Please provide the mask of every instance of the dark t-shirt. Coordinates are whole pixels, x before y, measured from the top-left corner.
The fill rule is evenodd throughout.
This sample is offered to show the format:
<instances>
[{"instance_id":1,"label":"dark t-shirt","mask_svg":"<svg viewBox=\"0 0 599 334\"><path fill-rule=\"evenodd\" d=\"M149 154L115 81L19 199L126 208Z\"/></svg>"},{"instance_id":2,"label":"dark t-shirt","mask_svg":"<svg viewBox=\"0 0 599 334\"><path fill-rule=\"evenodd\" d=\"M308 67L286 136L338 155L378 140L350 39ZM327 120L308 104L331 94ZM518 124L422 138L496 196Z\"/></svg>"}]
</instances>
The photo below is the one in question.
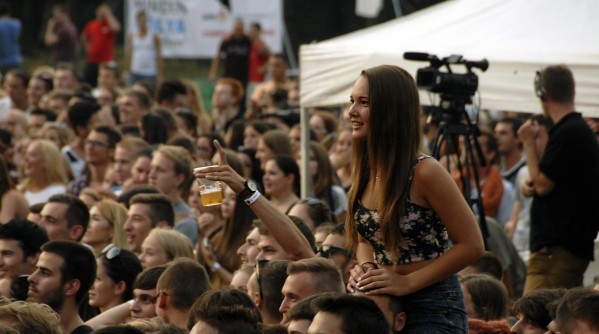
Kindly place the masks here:
<instances>
[{"instance_id":1,"label":"dark t-shirt","mask_svg":"<svg viewBox=\"0 0 599 334\"><path fill-rule=\"evenodd\" d=\"M246 36L240 37L231 37L223 41L220 47L220 53L224 66L224 77L230 77L239 80L243 85L245 87L248 81L249 71L249 57L251 45L250 39Z\"/></svg>"},{"instance_id":2,"label":"dark t-shirt","mask_svg":"<svg viewBox=\"0 0 599 334\"><path fill-rule=\"evenodd\" d=\"M86 325L82 325L80 326L75 328L70 334L88 334L93 332L93 329L90 327Z\"/></svg>"},{"instance_id":3,"label":"dark t-shirt","mask_svg":"<svg viewBox=\"0 0 599 334\"><path fill-rule=\"evenodd\" d=\"M69 22L64 23L59 25L55 28L55 32L58 37L58 41L53 47L53 58L55 63L60 62L72 62L76 60L77 30L73 23Z\"/></svg>"},{"instance_id":4,"label":"dark t-shirt","mask_svg":"<svg viewBox=\"0 0 599 334\"><path fill-rule=\"evenodd\" d=\"M555 185L552 191L547 195L534 197L531 210L531 231L530 244L533 253L546 246L558 245L562 246L578 256L592 260L594 253L594 240L599 229L599 146L594 134L579 113L570 113L562 118L550 131L548 144L539 165L540 171L553 181Z\"/></svg>"}]
</instances>

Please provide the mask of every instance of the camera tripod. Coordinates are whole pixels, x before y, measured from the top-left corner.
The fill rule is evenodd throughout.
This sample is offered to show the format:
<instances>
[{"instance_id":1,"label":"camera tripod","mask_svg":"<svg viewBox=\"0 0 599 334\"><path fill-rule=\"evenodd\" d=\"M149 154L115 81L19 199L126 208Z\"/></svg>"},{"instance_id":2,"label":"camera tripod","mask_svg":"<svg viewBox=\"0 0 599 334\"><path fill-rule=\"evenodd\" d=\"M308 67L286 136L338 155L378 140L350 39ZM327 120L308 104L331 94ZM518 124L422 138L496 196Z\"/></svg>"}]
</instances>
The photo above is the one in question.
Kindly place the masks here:
<instances>
[{"instance_id":1,"label":"camera tripod","mask_svg":"<svg viewBox=\"0 0 599 334\"><path fill-rule=\"evenodd\" d=\"M442 120L439 122L439 126L433 146L432 152L434 157L439 161L443 155L446 159L446 167L448 171L451 171L453 155L457 155L456 164L456 168L459 173L459 177L463 187L463 193L466 200L473 212L477 212L479 226L485 245L485 249L487 249L487 243L488 231L483 208L483 202L477 165L478 164L483 167L487 165L477 138L480 134L479 128L471 122L465 109L460 110L438 110L432 111L441 113ZM474 180L475 186L475 192L470 185L470 180ZM460 140L463 139L463 147L460 147ZM462 112L465 117L461 117ZM461 118L465 120L461 122Z\"/></svg>"}]
</instances>

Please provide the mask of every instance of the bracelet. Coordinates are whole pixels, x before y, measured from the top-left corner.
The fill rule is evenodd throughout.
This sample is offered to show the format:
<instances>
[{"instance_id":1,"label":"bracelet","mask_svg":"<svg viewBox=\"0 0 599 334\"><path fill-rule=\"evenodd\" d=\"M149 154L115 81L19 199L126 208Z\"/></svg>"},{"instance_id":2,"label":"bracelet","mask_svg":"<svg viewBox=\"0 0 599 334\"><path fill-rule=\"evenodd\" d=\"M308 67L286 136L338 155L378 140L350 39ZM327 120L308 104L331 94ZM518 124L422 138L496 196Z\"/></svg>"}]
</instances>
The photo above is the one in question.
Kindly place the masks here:
<instances>
[{"instance_id":1,"label":"bracelet","mask_svg":"<svg viewBox=\"0 0 599 334\"><path fill-rule=\"evenodd\" d=\"M257 201L261 194L259 191L255 191L250 197L244 200L247 205L250 206L256 201Z\"/></svg>"},{"instance_id":2,"label":"bracelet","mask_svg":"<svg viewBox=\"0 0 599 334\"><path fill-rule=\"evenodd\" d=\"M215 272L222 268L221 264L219 262L215 262L211 267L211 271L214 272Z\"/></svg>"},{"instance_id":3,"label":"bracelet","mask_svg":"<svg viewBox=\"0 0 599 334\"><path fill-rule=\"evenodd\" d=\"M376 263L372 262L365 262L360 265L365 271L367 271L371 269L378 269L378 267Z\"/></svg>"}]
</instances>

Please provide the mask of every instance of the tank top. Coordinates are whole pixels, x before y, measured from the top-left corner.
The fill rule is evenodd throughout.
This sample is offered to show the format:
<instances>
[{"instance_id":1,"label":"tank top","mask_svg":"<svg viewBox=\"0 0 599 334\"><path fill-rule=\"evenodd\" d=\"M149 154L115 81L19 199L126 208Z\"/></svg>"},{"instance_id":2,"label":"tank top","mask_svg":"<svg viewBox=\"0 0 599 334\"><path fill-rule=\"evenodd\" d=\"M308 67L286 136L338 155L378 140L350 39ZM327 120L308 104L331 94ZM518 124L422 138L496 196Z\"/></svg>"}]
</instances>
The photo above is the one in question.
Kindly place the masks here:
<instances>
[{"instance_id":1,"label":"tank top","mask_svg":"<svg viewBox=\"0 0 599 334\"><path fill-rule=\"evenodd\" d=\"M401 237L397 252L397 264L407 264L436 258L442 255L449 247L449 237L446 228L434 210L420 206L410 200L408 195L406 202L406 211L399 221ZM391 254L385 249L384 238L380 229L378 211L366 208L359 201L354 216L358 233L372 245L374 253L374 262L381 265L393 265ZM408 181L408 192L411 187L415 167L420 161L432 157L424 155L420 155L411 170Z\"/></svg>"},{"instance_id":2,"label":"tank top","mask_svg":"<svg viewBox=\"0 0 599 334\"><path fill-rule=\"evenodd\" d=\"M148 32L144 37L140 37L137 33L133 33L132 44L131 73L151 76L157 74L156 63L156 52L152 33Z\"/></svg>"}]
</instances>

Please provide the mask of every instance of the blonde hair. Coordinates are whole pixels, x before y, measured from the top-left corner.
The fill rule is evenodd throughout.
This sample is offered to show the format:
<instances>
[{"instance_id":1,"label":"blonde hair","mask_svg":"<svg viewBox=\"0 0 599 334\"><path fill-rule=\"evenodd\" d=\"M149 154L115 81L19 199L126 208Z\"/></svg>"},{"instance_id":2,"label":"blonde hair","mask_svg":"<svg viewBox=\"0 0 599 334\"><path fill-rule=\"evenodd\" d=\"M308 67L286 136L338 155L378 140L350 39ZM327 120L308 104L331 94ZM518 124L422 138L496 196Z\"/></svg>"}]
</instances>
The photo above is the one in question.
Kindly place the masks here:
<instances>
[{"instance_id":1,"label":"blonde hair","mask_svg":"<svg viewBox=\"0 0 599 334\"><path fill-rule=\"evenodd\" d=\"M45 171L47 184L42 186L57 184L66 185L68 181L67 176L60 151L53 142L43 139L35 139L28 144L28 148L32 145L39 144L40 146L44 162L43 163L46 167ZM19 184L18 189L23 192L29 189L33 186L33 180L29 177L27 177Z\"/></svg>"},{"instance_id":2,"label":"blonde hair","mask_svg":"<svg viewBox=\"0 0 599 334\"><path fill-rule=\"evenodd\" d=\"M182 81L186 88L189 96L192 96L189 100L190 108L194 114L196 114L198 118L198 123L197 125L201 131L201 134L210 134L213 123L212 120L207 111L204 105L202 100L201 93L196 85L192 81L188 80L184 80Z\"/></svg>"},{"instance_id":3,"label":"blonde hair","mask_svg":"<svg viewBox=\"0 0 599 334\"><path fill-rule=\"evenodd\" d=\"M48 122L44 124L39 133L39 137L43 139L47 139L46 136L48 131L53 130L57 132L60 144L59 150L64 146L70 141L69 134L67 127L63 123L55 122Z\"/></svg>"},{"instance_id":4,"label":"blonde hair","mask_svg":"<svg viewBox=\"0 0 599 334\"><path fill-rule=\"evenodd\" d=\"M124 205L113 200L107 199L98 201L94 206L100 213L113 227L113 233L112 244L117 247L125 249L129 249L126 236L123 227L126 220L128 211Z\"/></svg>"},{"instance_id":5,"label":"blonde hair","mask_svg":"<svg viewBox=\"0 0 599 334\"><path fill-rule=\"evenodd\" d=\"M238 272L243 272L249 275L250 277L255 271L255 264L245 263L241 265L239 269L238 269L232 274L234 275Z\"/></svg>"},{"instance_id":6,"label":"blonde hair","mask_svg":"<svg viewBox=\"0 0 599 334\"><path fill-rule=\"evenodd\" d=\"M189 239L184 235L174 230L160 229L153 229L148 236L153 236L158 244L163 248L169 261L183 257L195 260L193 252L193 247Z\"/></svg>"},{"instance_id":7,"label":"blonde hair","mask_svg":"<svg viewBox=\"0 0 599 334\"><path fill-rule=\"evenodd\" d=\"M12 108L6 112L5 115L10 115L14 116L16 121L22 126L25 131L27 131L29 126L28 124L28 120L26 114L22 111L18 109L14 108Z\"/></svg>"},{"instance_id":8,"label":"blonde hair","mask_svg":"<svg viewBox=\"0 0 599 334\"><path fill-rule=\"evenodd\" d=\"M173 162L174 170L175 175L184 175L184 180L179 186L180 189L184 187L187 183L188 179L192 178L192 161L191 156L188 151L181 147L172 145L160 145L154 153L154 155L158 153L162 154Z\"/></svg>"},{"instance_id":9,"label":"blonde hair","mask_svg":"<svg viewBox=\"0 0 599 334\"><path fill-rule=\"evenodd\" d=\"M16 329L18 333L38 334L62 334L60 319L59 315L51 309L49 305L36 303L20 301L16 301L5 305L0 306L0 318L8 317L14 320L12 328Z\"/></svg>"},{"instance_id":10,"label":"blonde hair","mask_svg":"<svg viewBox=\"0 0 599 334\"><path fill-rule=\"evenodd\" d=\"M160 317L155 317L150 319L137 319L130 322L126 325L140 330L145 333L152 333L161 331L165 329L167 325Z\"/></svg>"}]
</instances>

